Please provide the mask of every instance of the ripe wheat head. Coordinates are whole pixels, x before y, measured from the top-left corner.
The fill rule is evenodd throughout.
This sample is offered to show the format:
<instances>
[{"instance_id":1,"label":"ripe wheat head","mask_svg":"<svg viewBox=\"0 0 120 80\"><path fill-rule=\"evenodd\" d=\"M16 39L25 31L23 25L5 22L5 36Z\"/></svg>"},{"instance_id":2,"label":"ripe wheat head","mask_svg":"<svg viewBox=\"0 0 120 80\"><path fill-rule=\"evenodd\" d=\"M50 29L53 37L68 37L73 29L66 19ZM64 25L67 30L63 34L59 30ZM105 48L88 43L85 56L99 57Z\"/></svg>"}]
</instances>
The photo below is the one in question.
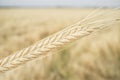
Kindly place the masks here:
<instances>
[{"instance_id":1,"label":"ripe wheat head","mask_svg":"<svg viewBox=\"0 0 120 80\"><path fill-rule=\"evenodd\" d=\"M62 47L63 46L68 43L70 43L75 40L79 39L83 37L91 34L91 33L96 31L99 30L105 26L107 26L106 24L102 24L100 23L105 21L106 20L101 21L101 20L96 22L92 21L88 21L87 23L83 23L87 20L92 19L90 18L87 19L82 21L77 23L78 24L71 25L73 26L68 26L68 28L66 28L46 38L41 40L34 44L29 47L23 49L11 55L0 60L0 73L2 73L8 71L17 67L27 62L36 59L34 58L42 57L48 55L50 51L55 50Z\"/></svg>"}]
</instances>

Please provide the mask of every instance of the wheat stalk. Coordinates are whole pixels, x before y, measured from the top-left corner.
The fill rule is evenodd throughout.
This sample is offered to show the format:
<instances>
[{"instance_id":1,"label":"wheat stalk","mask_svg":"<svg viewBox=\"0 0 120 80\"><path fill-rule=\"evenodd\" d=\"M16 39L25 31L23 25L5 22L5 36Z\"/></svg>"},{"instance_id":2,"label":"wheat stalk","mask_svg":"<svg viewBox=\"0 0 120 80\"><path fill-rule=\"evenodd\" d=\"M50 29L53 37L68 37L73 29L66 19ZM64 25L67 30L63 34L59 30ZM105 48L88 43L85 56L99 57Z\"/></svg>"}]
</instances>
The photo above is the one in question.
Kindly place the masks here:
<instances>
[{"instance_id":1,"label":"wheat stalk","mask_svg":"<svg viewBox=\"0 0 120 80\"><path fill-rule=\"evenodd\" d=\"M2 73L8 71L17 67L20 66L20 65L32 60L36 58L48 55L48 51L49 52L53 50L58 49L68 43L71 43L73 41L83 37L89 35L93 32L97 31L97 30L101 29L102 26L104 26L104 24L96 26L94 26L95 23L93 21L93 24L90 22L86 23L87 24L82 24L82 22L78 22L78 23L67 28L56 33L44 39L39 41L31 46L27 48L25 48L15 53L14 54L4 58L0 60L0 73ZM92 24L90 25L89 25L90 23ZM100 22L102 21L97 21Z\"/></svg>"}]
</instances>

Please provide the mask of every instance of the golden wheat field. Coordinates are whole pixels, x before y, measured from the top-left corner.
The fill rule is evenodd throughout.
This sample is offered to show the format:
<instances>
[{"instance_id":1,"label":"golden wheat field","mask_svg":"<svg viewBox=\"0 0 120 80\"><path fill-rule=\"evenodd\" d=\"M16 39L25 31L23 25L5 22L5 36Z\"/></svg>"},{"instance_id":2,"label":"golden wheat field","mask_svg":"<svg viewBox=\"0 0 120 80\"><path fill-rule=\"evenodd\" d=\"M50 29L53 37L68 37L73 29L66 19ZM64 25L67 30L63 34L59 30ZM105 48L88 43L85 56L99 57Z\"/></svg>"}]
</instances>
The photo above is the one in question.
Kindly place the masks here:
<instances>
[{"instance_id":1,"label":"golden wheat field","mask_svg":"<svg viewBox=\"0 0 120 80\"><path fill-rule=\"evenodd\" d=\"M55 53L54 55L47 56L43 58L39 58L21 66L15 69L2 74L0 74L0 80L120 80L120 22L117 22L117 23L110 25L110 28L104 29L92 34L68 45L65 45L62 50L51 52L48 54ZM0 12L0 59L1 59L15 52L31 45L37 41L46 37L66 27L67 26L71 25L84 18L92 11L96 9L28 9L16 9L2 9L1 7ZM94 21L100 20L98 19L102 16L105 18L101 18L104 20L107 17L104 15L109 15L110 19L116 17L120 20L120 13L119 15L120 10L108 9L101 9L92 15L97 15L98 13L102 13L102 15L100 16L95 16ZM111 21L108 22L111 23Z\"/></svg>"}]
</instances>

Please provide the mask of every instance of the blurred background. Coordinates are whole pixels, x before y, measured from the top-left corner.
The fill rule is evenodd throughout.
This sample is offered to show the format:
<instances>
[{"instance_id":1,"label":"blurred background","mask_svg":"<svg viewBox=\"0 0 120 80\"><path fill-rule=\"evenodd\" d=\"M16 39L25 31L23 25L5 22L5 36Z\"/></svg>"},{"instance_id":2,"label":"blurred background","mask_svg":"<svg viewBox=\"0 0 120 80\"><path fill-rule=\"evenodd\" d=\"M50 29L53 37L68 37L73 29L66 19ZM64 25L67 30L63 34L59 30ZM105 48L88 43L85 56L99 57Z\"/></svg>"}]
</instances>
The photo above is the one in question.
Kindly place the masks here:
<instances>
[{"instance_id":1,"label":"blurred background","mask_svg":"<svg viewBox=\"0 0 120 80\"><path fill-rule=\"evenodd\" d=\"M120 0L0 0L0 6L3 7L58 7L56 8L61 7L101 7L99 6L106 7L119 7L120 5Z\"/></svg>"},{"instance_id":2,"label":"blurred background","mask_svg":"<svg viewBox=\"0 0 120 80\"><path fill-rule=\"evenodd\" d=\"M42 59L40 58L26 64L16 69L3 74L4 75L0 75L0 80L120 80L120 26L120 22L116 20L120 20L120 0L0 0L0 59L12 54L17 51L29 46L42 39L67 27L68 26L73 24L84 19L87 15L91 14L92 19L87 18L87 20L82 23L81 24L81 25L85 25L90 27L94 26L98 26L102 24L105 24L102 26L108 26L108 28L94 33L91 35L74 42L63 47L62 51L58 51L50 52L48 53L51 54L56 53L53 55L49 56ZM88 24L94 21L98 21L92 25ZM103 21L99 22L101 19ZM93 13L91 12L96 11Z\"/></svg>"}]
</instances>

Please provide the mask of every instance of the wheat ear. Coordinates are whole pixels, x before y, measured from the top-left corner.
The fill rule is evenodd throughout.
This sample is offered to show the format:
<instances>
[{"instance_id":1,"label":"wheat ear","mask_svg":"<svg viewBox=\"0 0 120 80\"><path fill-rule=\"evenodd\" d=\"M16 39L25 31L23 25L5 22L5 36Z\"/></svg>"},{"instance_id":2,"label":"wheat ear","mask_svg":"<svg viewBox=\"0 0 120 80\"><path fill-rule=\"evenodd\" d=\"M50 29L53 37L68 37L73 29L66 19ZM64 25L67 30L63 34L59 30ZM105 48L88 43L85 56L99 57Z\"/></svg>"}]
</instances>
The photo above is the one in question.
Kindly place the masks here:
<instances>
[{"instance_id":1,"label":"wheat ear","mask_svg":"<svg viewBox=\"0 0 120 80\"><path fill-rule=\"evenodd\" d=\"M20 65L32 60L36 59L34 58L42 57L48 55L48 51L49 52L53 50L57 49L63 46L68 43L71 43L73 41L83 37L89 35L93 32L95 32L95 31L100 29L102 27L100 26L104 26L105 25L100 25L95 27L92 26L94 25L89 25L91 26L87 25L91 22L84 24L80 23L75 25L70 28L69 28L66 30L62 30L44 39L39 41L31 46L23 49L15 53L14 54L4 58L0 60L0 73L2 73L8 71L17 67L20 66Z\"/></svg>"}]
</instances>

